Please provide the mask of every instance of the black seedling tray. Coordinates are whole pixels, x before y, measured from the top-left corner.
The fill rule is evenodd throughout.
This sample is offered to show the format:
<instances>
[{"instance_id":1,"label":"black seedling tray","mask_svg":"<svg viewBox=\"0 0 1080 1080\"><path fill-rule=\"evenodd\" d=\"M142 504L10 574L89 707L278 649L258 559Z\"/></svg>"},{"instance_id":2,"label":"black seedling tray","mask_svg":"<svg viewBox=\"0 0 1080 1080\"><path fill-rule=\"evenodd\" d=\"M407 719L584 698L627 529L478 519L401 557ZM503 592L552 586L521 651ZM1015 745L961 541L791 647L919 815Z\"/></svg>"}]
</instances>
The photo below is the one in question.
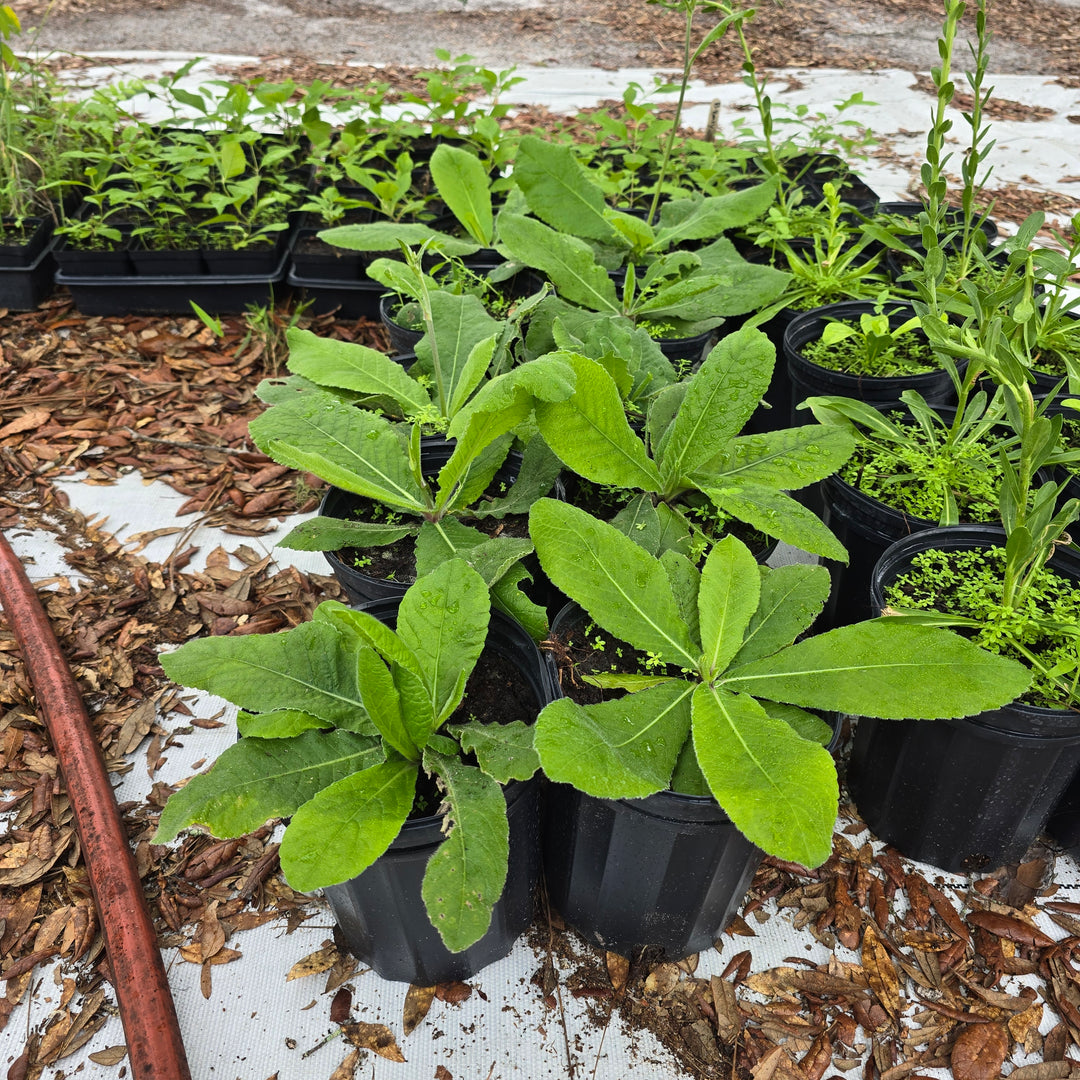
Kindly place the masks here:
<instances>
[{"instance_id":1,"label":"black seedling tray","mask_svg":"<svg viewBox=\"0 0 1080 1080\"><path fill-rule=\"evenodd\" d=\"M20 311L33 309L52 293L55 265L49 246L40 252L29 266L8 268L0 268L0 309Z\"/></svg>"}]
</instances>

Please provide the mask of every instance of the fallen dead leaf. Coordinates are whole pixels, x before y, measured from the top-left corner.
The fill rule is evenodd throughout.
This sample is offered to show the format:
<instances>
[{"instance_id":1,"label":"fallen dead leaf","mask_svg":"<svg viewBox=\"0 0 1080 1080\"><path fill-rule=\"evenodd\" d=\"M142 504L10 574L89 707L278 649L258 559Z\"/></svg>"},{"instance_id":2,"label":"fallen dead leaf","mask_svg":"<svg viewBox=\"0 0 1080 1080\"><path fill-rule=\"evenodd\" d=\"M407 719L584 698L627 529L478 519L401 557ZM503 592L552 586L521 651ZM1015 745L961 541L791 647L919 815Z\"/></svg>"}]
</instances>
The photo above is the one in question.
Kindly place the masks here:
<instances>
[{"instance_id":1,"label":"fallen dead leaf","mask_svg":"<svg viewBox=\"0 0 1080 1080\"><path fill-rule=\"evenodd\" d=\"M425 1018L428 1013L436 992L435 986L426 987L410 985L406 994L403 1010L403 1032L405 1036L409 1036Z\"/></svg>"},{"instance_id":2,"label":"fallen dead leaf","mask_svg":"<svg viewBox=\"0 0 1080 1080\"><path fill-rule=\"evenodd\" d=\"M955 1040L950 1059L954 1080L998 1080L1008 1049L1008 1039L1005 1027L997 1023L969 1025L962 1030Z\"/></svg>"},{"instance_id":3,"label":"fallen dead leaf","mask_svg":"<svg viewBox=\"0 0 1080 1080\"><path fill-rule=\"evenodd\" d=\"M894 1020L898 1018L901 1008L899 977L886 948L872 925L868 924L864 932L862 947L862 962L870 986L881 1005Z\"/></svg>"},{"instance_id":4,"label":"fallen dead leaf","mask_svg":"<svg viewBox=\"0 0 1080 1080\"><path fill-rule=\"evenodd\" d=\"M360 1051L357 1049L352 1049L335 1069L328 1080L354 1080L356 1070L360 1061Z\"/></svg>"},{"instance_id":5,"label":"fallen dead leaf","mask_svg":"<svg viewBox=\"0 0 1080 1080\"><path fill-rule=\"evenodd\" d=\"M349 1043L358 1048L371 1051L380 1056L395 1062L404 1063L406 1059L397 1044L393 1034L386 1025L354 1022L342 1026L343 1035Z\"/></svg>"},{"instance_id":6,"label":"fallen dead leaf","mask_svg":"<svg viewBox=\"0 0 1080 1080\"><path fill-rule=\"evenodd\" d=\"M629 972L630 963L628 958L616 953L608 951L605 954L605 963L612 986L616 994L621 994L625 988Z\"/></svg>"},{"instance_id":7,"label":"fallen dead leaf","mask_svg":"<svg viewBox=\"0 0 1080 1080\"><path fill-rule=\"evenodd\" d=\"M125 1045L115 1045L99 1051L93 1052L88 1055L89 1059L98 1064L111 1066L119 1064L127 1056L127 1049Z\"/></svg>"},{"instance_id":8,"label":"fallen dead leaf","mask_svg":"<svg viewBox=\"0 0 1080 1080\"><path fill-rule=\"evenodd\" d=\"M294 964L286 975L286 981L292 980L327 971L338 961L339 955L337 948L333 945L329 945L309 954Z\"/></svg>"}]
</instances>

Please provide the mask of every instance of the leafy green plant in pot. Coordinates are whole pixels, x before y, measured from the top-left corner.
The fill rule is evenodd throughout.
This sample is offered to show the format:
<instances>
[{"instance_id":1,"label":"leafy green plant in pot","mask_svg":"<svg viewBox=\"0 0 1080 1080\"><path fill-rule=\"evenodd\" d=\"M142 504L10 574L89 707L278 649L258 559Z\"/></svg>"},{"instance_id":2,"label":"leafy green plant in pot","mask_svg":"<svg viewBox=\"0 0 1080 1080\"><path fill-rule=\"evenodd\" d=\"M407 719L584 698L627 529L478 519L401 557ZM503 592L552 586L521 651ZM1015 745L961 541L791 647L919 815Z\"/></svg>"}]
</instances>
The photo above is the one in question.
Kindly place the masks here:
<instances>
[{"instance_id":1,"label":"leafy green plant in pot","mask_svg":"<svg viewBox=\"0 0 1080 1080\"><path fill-rule=\"evenodd\" d=\"M841 466L854 448L852 435L838 427L807 426L745 437L739 434L769 383L775 361L774 347L760 331L743 329L722 339L691 378L672 384L651 399L642 437L629 425L618 387L629 385L629 376L618 368L569 352L560 354L576 373L575 388L566 398L536 404L537 423L544 440L569 468L592 483L620 488L628 508L621 519L627 529L636 529L635 514L653 508L660 518L664 535L682 535L682 554L699 556L732 518L762 533L827 558L845 560L844 547L816 516L785 493L815 483Z\"/></svg>"},{"instance_id":2,"label":"leafy green plant in pot","mask_svg":"<svg viewBox=\"0 0 1080 1080\"><path fill-rule=\"evenodd\" d=\"M714 546L700 569L674 551L655 557L617 529L568 504L544 499L533 506L529 527L541 564L554 583L582 606L600 629L662 665L660 671L595 676L593 683L626 695L584 707L566 697L545 707L536 722L535 747L546 775L557 784L551 799L569 798L584 823L567 825L568 815L554 808L551 819L579 832L549 835L545 845L547 883L555 905L594 942L619 952L661 943L673 959L705 947L718 935L739 896L716 897L725 870L723 847L708 866L679 851L679 825L716 804L750 843L776 856L813 866L829 857L838 796L835 766L819 739L825 726L806 709L888 717L965 715L1008 702L1026 689L1029 674L1017 662L993 655L947 631L880 619L796 641L811 626L829 590L829 576L824 568L799 564L772 569L760 567L744 544L730 536ZM651 799L659 793L676 825L661 842L662 854L644 846ZM682 859L697 866L693 876L670 878L665 869ZM690 892L710 908L711 920L684 909ZM641 813L615 825L612 800ZM746 851L728 888L744 887ZM618 901L606 907L608 897L645 897L640 907ZM589 833L599 841L586 851ZM589 797L581 800L561 784Z\"/></svg>"},{"instance_id":3,"label":"leafy green plant in pot","mask_svg":"<svg viewBox=\"0 0 1080 1080\"><path fill-rule=\"evenodd\" d=\"M450 560L416 583L383 618L329 601L318 607L311 622L280 634L198 639L161 658L167 674L178 682L216 693L240 706L240 740L169 799L154 841L165 844L185 828L199 826L222 838L243 835L273 818L291 817L281 841L281 867L290 885L303 892L324 888L353 951L386 977L427 985L464 976L506 953L532 916L532 891L538 869L536 784L527 784L537 768L530 724L537 708L548 699L539 656L531 641L510 623L489 625L489 592L480 577L460 560ZM527 715L515 717L500 685L494 715L473 716L474 678L501 655L526 688L516 694ZM497 638L494 655L484 644Z\"/></svg>"},{"instance_id":4,"label":"leafy green plant in pot","mask_svg":"<svg viewBox=\"0 0 1080 1080\"><path fill-rule=\"evenodd\" d=\"M452 414L444 458L424 461L419 421L403 427L303 381L299 394L288 385L276 388L277 403L249 424L252 440L274 461L314 474L341 490L371 501L369 520L350 520L324 515L297 526L281 543L289 548L334 552L352 548L360 552L415 537L416 572L421 575L449 558L462 557L483 575L499 608L523 622L538 639L546 632L546 613L518 587L528 575L520 560L532 550L527 536L487 535L473 526L526 512L534 499L551 491L560 465L540 439L528 442L519 471L505 493L486 495L509 454L514 430L529 421L535 401L569 395L574 385L574 370L556 355L520 366L485 383L466 404ZM312 348L309 359L322 359L325 376L339 385L349 377L371 380L372 351L310 337L304 338ZM416 405L430 409L428 393L387 357L380 357L381 389L388 393L422 395ZM469 352L482 354L481 374L487 370L495 335ZM365 369L350 373L350 363L358 357ZM440 382L441 395L451 388ZM403 591L397 582L391 592Z\"/></svg>"},{"instance_id":5,"label":"leafy green plant in pot","mask_svg":"<svg viewBox=\"0 0 1080 1080\"><path fill-rule=\"evenodd\" d=\"M863 817L874 831L907 855L958 872L987 869L1021 861L1080 766L1080 586L1080 559L1064 531L1080 516L1080 499L1058 502L1062 486L1051 482L1036 486L1036 471L1053 458L1063 418L1039 413L1025 382L1005 385L1021 436L1021 451L1015 461L1005 460L1000 496L1002 528L967 526L928 530L896 542L883 555L872 575L873 604L897 624L952 628L990 651L1022 661L1033 676L1028 692L1005 707L929 729L915 722L859 721L849 769L849 786Z\"/></svg>"}]
</instances>

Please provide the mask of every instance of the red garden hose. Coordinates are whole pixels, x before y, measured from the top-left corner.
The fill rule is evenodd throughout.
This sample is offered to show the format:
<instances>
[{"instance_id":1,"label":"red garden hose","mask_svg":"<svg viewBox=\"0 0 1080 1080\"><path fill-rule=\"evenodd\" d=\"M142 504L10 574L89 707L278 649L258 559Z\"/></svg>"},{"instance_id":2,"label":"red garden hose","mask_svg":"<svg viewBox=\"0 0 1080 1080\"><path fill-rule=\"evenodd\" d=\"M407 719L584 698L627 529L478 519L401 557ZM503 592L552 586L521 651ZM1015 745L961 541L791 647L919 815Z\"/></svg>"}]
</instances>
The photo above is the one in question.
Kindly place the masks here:
<instances>
[{"instance_id":1,"label":"red garden hose","mask_svg":"<svg viewBox=\"0 0 1080 1080\"><path fill-rule=\"evenodd\" d=\"M5 538L0 532L0 602L20 646L66 787L99 915L125 1035L130 1066L135 1080L190 1080L190 1073L156 936L128 839L87 711L49 621L23 567Z\"/></svg>"}]
</instances>

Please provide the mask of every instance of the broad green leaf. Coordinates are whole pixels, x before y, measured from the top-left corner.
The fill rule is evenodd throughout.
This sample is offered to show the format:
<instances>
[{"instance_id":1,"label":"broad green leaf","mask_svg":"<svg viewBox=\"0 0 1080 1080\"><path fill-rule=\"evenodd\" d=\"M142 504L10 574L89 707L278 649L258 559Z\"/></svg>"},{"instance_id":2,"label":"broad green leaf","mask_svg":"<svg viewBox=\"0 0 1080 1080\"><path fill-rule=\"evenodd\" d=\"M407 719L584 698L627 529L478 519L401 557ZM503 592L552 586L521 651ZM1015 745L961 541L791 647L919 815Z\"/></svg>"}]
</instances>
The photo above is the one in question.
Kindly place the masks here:
<instances>
[{"instance_id":1,"label":"broad green leaf","mask_svg":"<svg viewBox=\"0 0 1080 1080\"><path fill-rule=\"evenodd\" d=\"M514 164L514 181L524 194L530 209L536 216L561 233L613 243L618 243L618 234L605 217L607 205L603 190L592 181L569 146L526 135L519 142ZM500 216L500 235L505 239L504 227L506 213Z\"/></svg>"},{"instance_id":2,"label":"broad green leaf","mask_svg":"<svg viewBox=\"0 0 1080 1080\"><path fill-rule=\"evenodd\" d=\"M664 250L689 240L711 239L731 229L740 228L761 217L775 200L776 191L775 182L770 181L721 195L692 200L671 200L663 205L653 249Z\"/></svg>"},{"instance_id":3,"label":"broad green leaf","mask_svg":"<svg viewBox=\"0 0 1080 1080\"><path fill-rule=\"evenodd\" d=\"M669 487L692 473L723 450L743 426L757 407L771 380L776 355L775 348L763 332L743 329L723 338L711 351L691 381L673 422L667 429L656 450L664 483Z\"/></svg>"},{"instance_id":4,"label":"broad green leaf","mask_svg":"<svg viewBox=\"0 0 1080 1080\"><path fill-rule=\"evenodd\" d=\"M833 727L815 714L795 706L764 700L759 702L770 717L787 723L800 737L827 747L834 735Z\"/></svg>"},{"instance_id":5,"label":"broad green leaf","mask_svg":"<svg viewBox=\"0 0 1080 1080\"><path fill-rule=\"evenodd\" d=\"M498 783L477 768L429 751L424 755L424 768L438 776L443 785L449 828L445 838L428 861L421 892L430 920L451 952L462 951L480 939L490 926L492 908L502 893L507 875L509 852L509 830L505 797Z\"/></svg>"},{"instance_id":6,"label":"broad green leaf","mask_svg":"<svg viewBox=\"0 0 1080 1080\"><path fill-rule=\"evenodd\" d=\"M596 262L594 252L585 241L556 231L537 221L503 211L499 218L500 240L511 256L526 265L543 271L552 281L560 297L596 311L618 314L621 310L614 286L607 271Z\"/></svg>"},{"instance_id":7,"label":"broad green leaf","mask_svg":"<svg viewBox=\"0 0 1080 1080\"><path fill-rule=\"evenodd\" d=\"M831 590L831 577L826 567L801 564L790 564L773 568L761 567L761 592L757 608L746 631L742 645L731 663L743 664L772 654L793 643L800 633L809 628L821 612Z\"/></svg>"},{"instance_id":8,"label":"broad green leaf","mask_svg":"<svg viewBox=\"0 0 1080 1080\"><path fill-rule=\"evenodd\" d=\"M461 370L450 400L448 416L452 417L457 414L481 383L489 370L496 346L497 335L493 334L474 345L468 355L465 365Z\"/></svg>"},{"instance_id":9,"label":"broad green leaf","mask_svg":"<svg viewBox=\"0 0 1080 1080\"><path fill-rule=\"evenodd\" d=\"M476 507L477 516L482 518L493 517L501 518L511 514L526 514L536 500L550 494L562 470L562 463L540 436L536 435L530 439L525 448L520 469L506 493Z\"/></svg>"},{"instance_id":10,"label":"broad green leaf","mask_svg":"<svg viewBox=\"0 0 1080 1080\"><path fill-rule=\"evenodd\" d=\"M628 425L616 385L600 364L583 356L565 354L576 374L575 390L569 398L558 403L538 402L535 411L541 434L552 449L571 469L595 483L637 488L649 491L659 491L660 478L655 466L648 457L644 445Z\"/></svg>"},{"instance_id":11,"label":"broad green leaf","mask_svg":"<svg viewBox=\"0 0 1080 1080\"><path fill-rule=\"evenodd\" d=\"M822 864L832 852L832 835L838 808L838 785L834 763L823 747L801 738L786 722L770 718L751 696L699 684L693 695L693 742L698 762L715 798L741 832L767 853L812 867Z\"/></svg>"},{"instance_id":12,"label":"broad green leaf","mask_svg":"<svg viewBox=\"0 0 1080 1080\"><path fill-rule=\"evenodd\" d=\"M482 498L505 463L513 438L508 432L503 432L485 445L480 445L485 438L466 438L458 441L450 458L439 472L435 484L436 490L435 509L440 513L464 511ZM485 428L481 435L486 436L491 434L493 428ZM475 436L478 431L474 428L468 435Z\"/></svg>"},{"instance_id":13,"label":"broad green leaf","mask_svg":"<svg viewBox=\"0 0 1080 1080\"><path fill-rule=\"evenodd\" d=\"M644 316L656 319L662 318L686 320L698 323L705 320L712 320L712 325L719 325L720 318L743 313L730 308L743 306L743 300L731 290L732 278L728 273L706 273L696 270L682 279L660 287L643 301L634 303L632 314L639 319ZM772 298L769 294L761 303L766 304ZM704 322L705 329L710 328L709 323Z\"/></svg>"},{"instance_id":14,"label":"broad green leaf","mask_svg":"<svg viewBox=\"0 0 1080 1080\"><path fill-rule=\"evenodd\" d=\"M303 711L333 725L364 734L375 733L364 708L358 685L355 656L334 625L313 621L279 633L233 637L215 637L190 640L173 652L160 655L161 664L169 678L182 685L207 690L247 710L265 712L288 709Z\"/></svg>"},{"instance_id":15,"label":"broad green leaf","mask_svg":"<svg viewBox=\"0 0 1080 1080\"><path fill-rule=\"evenodd\" d=\"M444 416L451 417L451 403L458 393L459 383L476 377L475 365L470 365L469 360L475 347L498 333L500 324L486 310L477 296L469 294L455 294L440 289L429 294L438 360L438 371L434 367L434 357L430 335L426 334L417 344L415 349L418 359L432 371L432 396Z\"/></svg>"},{"instance_id":16,"label":"broad green leaf","mask_svg":"<svg viewBox=\"0 0 1080 1080\"><path fill-rule=\"evenodd\" d=\"M390 662L402 665L419 675L420 661L398 636L391 627L368 612L349 607L336 601L324 601L315 611L312 621L328 623L352 639L352 648L358 650L364 646L372 647Z\"/></svg>"},{"instance_id":17,"label":"broad green leaf","mask_svg":"<svg viewBox=\"0 0 1080 1080\"><path fill-rule=\"evenodd\" d=\"M381 416L343 404L327 393L311 393L272 407L250 422L249 433L259 449L281 464L304 471L309 471L338 487L417 514L427 508L428 500L412 475L403 443L390 422Z\"/></svg>"},{"instance_id":18,"label":"broad green leaf","mask_svg":"<svg viewBox=\"0 0 1080 1080\"><path fill-rule=\"evenodd\" d=\"M448 560L456 558L463 560L477 572L490 589L519 560L533 551L532 541L525 537L500 536L492 537L455 519L447 518L439 523L425 523L418 536L416 547L417 577L426 575Z\"/></svg>"},{"instance_id":19,"label":"broad green leaf","mask_svg":"<svg viewBox=\"0 0 1080 1080\"><path fill-rule=\"evenodd\" d=\"M195 824L205 827L216 837L224 839L245 835L273 818L289 816L321 790L347 776L380 763L384 754L378 740L344 731L317 732L308 731L289 738L244 738L226 749L208 772L193 777L166 802L153 843L168 843L183 829Z\"/></svg>"},{"instance_id":20,"label":"broad green leaf","mask_svg":"<svg viewBox=\"0 0 1080 1080\"><path fill-rule=\"evenodd\" d=\"M702 466L696 466L691 478L700 486L714 486L723 478L731 477L788 491L801 489L834 473L847 461L856 446L854 436L847 430L838 426L809 424L798 428L783 429L734 439L717 456Z\"/></svg>"},{"instance_id":21,"label":"broad green leaf","mask_svg":"<svg viewBox=\"0 0 1080 1080\"><path fill-rule=\"evenodd\" d=\"M394 663L389 670L400 705L402 724L410 740L419 750L427 745L433 733L442 721L435 710L430 691L425 678L403 665ZM410 755L411 760L419 760L421 754ZM464 675L460 680L462 692L464 690Z\"/></svg>"},{"instance_id":22,"label":"broad green leaf","mask_svg":"<svg viewBox=\"0 0 1080 1080\"><path fill-rule=\"evenodd\" d=\"M430 393L407 374L402 366L382 353L358 344L318 336L309 331L293 328L287 332L289 351L288 367L294 374L305 377L320 386L350 390L367 395L388 396L398 403L406 416L417 414L431 407Z\"/></svg>"},{"instance_id":23,"label":"broad green leaf","mask_svg":"<svg viewBox=\"0 0 1080 1080\"><path fill-rule=\"evenodd\" d=\"M689 558L692 547L692 537L688 521L682 514L662 501L656 508L660 524L660 533L657 550L660 555L669 550L674 551L683 556Z\"/></svg>"},{"instance_id":24,"label":"broad green leaf","mask_svg":"<svg viewBox=\"0 0 1080 1080\"><path fill-rule=\"evenodd\" d=\"M447 255L460 257L475 254L481 247L477 243L456 238L419 223L385 222L339 226L322 230L317 234L320 239L332 245L350 250L370 252L399 252L401 243L415 248L429 241L429 251L437 251Z\"/></svg>"},{"instance_id":25,"label":"broad green leaf","mask_svg":"<svg viewBox=\"0 0 1080 1080\"><path fill-rule=\"evenodd\" d=\"M846 563L848 558L846 549L817 516L789 496L773 488L751 483L739 483L721 488L710 488L705 492L718 508L768 535L812 554Z\"/></svg>"},{"instance_id":26,"label":"broad green leaf","mask_svg":"<svg viewBox=\"0 0 1080 1080\"><path fill-rule=\"evenodd\" d=\"M658 555L661 529L660 518L649 494L645 493L633 498L611 521L612 525L652 555Z\"/></svg>"},{"instance_id":27,"label":"broad green leaf","mask_svg":"<svg viewBox=\"0 0 1080 1080\"><path fill-rule=\"evenodd\" d=\"M420 674L429 690L435 713L442 721L459 703L464 684L482 652L487 634L490 615L490 601L487 587L481 577L462 560L456 559L441 564L431 573L417 580L402 599L397 618L397 635L421 662Z\"/></svg>"},{"instance_id":28,"label":"broad green leaf","mask_svg":"<svg viewBox=\"0 0 1080 1080\"><path fill-rule=\"evenodd\" d=\"M765 265L750 263L741 257L729 239L722 238L694 252L701 262L701 273L724 274L725 286L724 315L731 316L753 313L766 307L780 296L790 283L793 275Z\"/></svg>"},{"instance_id":29,"label":"broad green leaf","mask_svg":"<svg viewBox=\"0 0 1080 1080\"><path fill-rule=\"evenodd\" d=\"M898 623L886 618L843 627L803 640L778 653L730 669L721 682L729 689L824 712L840 712L890 719L927 719L961 717L1000 707L1024 693L1030 681L1030 672L1020 663L989 653L950 631Z\"/></svg>"},{"instance_id":30,"label":"broad green leaf","mask_svg":"<svg viewBox=\"0 0 1080 1080\"><path fill-rule=\"evenodd\" d=\"M390 670L381 656L372 648L359 649L357 659L362 697L372 722L389 745L408 760L419 761L420 751L403 719L401 701Z\"/></svg>"},{"instance_id":31,"label":"broad green leaf","mask_svg":"<svg viewBox=\"0 0 1080 1080\"><path fill-rule=\"evenodd\" d=\"M684 745L677 760L672 776L670 787L672 791L695 796L712 797L712 793L698 763L694 749L692 739L688 739Z\"/></svg>"},{"instance_id":32,"label":"broad green leaf","mask_svg":"<svg viewBox=\"0 0 1080 1080\"><path fill-rule=\"evenodd\" d=\"M670 675L654 675L626 672L609 672L590 673L578 673L578 677L583 682L603 690L618 689L632 693L665 683L670 683L674 681Z\"/></svg>"},{"instance_id":33,"label":"broad green leaf","mask_svg":"<svg viewBox=\"0 0 1080 1080\"><path fill-rule=\"evenodd\" d=\"M302 523L291 530L276 546L293 550L316 551L337 551L350 547L361 548L391 544L417 531L419 525L389 526L374 523L358 522L323 516L318 516Z\"/></svg>"},{"instance_id":34,"label":"broad green leaf","mask_svg":"<svg viewBox=\"0 0 1080 1080\"><path fill-rule=\"evenodd\" d=\"M436 149L429 163L431 175L441 197L449 209L474 240L484 246L491 246L494 232L490 181L486 168L475 155L459 147L441 143Z\"/></svg>"},{"instance_id":35,"label":"broad green leaf","mask_svg":"<svg viewBox=\"0 0 1080 1080\"><path fill-rule=\"evenodd\" d=\"M545 640L548 635L548 622L546 610L523 592L520 586L523 581L531 581L531 576L520 562L509 569L491 588L493 606L523 626L533 640L539 642Z\"/></svg>"},{"instance_id":36,"label":"broad green leaf","mask_svg":"<svg viewBox=\"0 0 1080 1080\"><path fill-rule=\"evenodd\" d=\"M241 736L257 738L290 738L308 730L324 729L328 726L327 722L302 711L296 710L280 710L258 714L240 710L236 718L237 730Z\"/></svg>"},{"instance_id":37,"label":"broad green leaf","mask_svg":"<svg viewBox=\"0 0 1080 1080\"><path fill-rule=\"evenodd\" d=\"M690 703L694 684L677 680L670 680L618 699L584 707L565 697L545 706L537 719L534 744L546 776L554 782L568 784L597 798L640 798L667 788L676 759L690 729Z\"/></svg>"},{"instance_id":38,"label":"broad green leaf","mask_svg":"<svg viewBox=\"0 0 1080 1080\"><path fill-rule=\"evenodd\" d=\"M735 537L728 536L715 544L707 557L701 573L698 603L700 630L703 653L702 671L711 677L723 671L742 644L745 632L758 605L760 594L760 575L757 562L747 547Z\"/></svg>"},{"instance_id":39,"label":"broad green leaf","mask_svg":"<svg viewBox=\"0 0 1080 1080\"><path fill-rule=\"evenodd\" d=\"M458 738L464 750L475 754L480 768L500 784L505 784L512 780L524 781L530 779L541 766L534 747L534 727L517 720L507 723L484 723L475 721L467 724L450 726L447 730Z\"/></svg>"},{"instance_id":40,"label":"broad green leaf","mask_svg":"<svg viewBox=\"0 0 1080 1080\"><path fill-rule=\"evenodd\" d=\"M699 598L702 579L700 570L684 555L675 550L669 548L662 551L659 557L681 615L685 623L690 640L701 641L701 630L699 614Z\"/></svg>"},{"instance_id":41,"label":"broad green leaf","mask_svg":"<svg viewBox=\"0 0 1080 1080\"><path fill-rule=\"evenodd\" d=\"M654 652L666 662L696 669L700 647L690 638L662 565L617 529L568 504L542 498L530 512L530 532L541 564L551 581L568 596L578 602L603 629L643 651Z\"/></svg>"},{"instance_id":42,"label":"broad green leaf","mask_svg":"<svg viewBox=\"0 0 1080 1080\"><path fill-rule=\"evenodd\" d=\"M280 851L281 867L290 886L304 892L347 881L363 872L383 854L398 835L412 808L418 768L415 763L397 759L356 772L326 787L296 811L283 836Z\"/></svg>"}]
</instances>

